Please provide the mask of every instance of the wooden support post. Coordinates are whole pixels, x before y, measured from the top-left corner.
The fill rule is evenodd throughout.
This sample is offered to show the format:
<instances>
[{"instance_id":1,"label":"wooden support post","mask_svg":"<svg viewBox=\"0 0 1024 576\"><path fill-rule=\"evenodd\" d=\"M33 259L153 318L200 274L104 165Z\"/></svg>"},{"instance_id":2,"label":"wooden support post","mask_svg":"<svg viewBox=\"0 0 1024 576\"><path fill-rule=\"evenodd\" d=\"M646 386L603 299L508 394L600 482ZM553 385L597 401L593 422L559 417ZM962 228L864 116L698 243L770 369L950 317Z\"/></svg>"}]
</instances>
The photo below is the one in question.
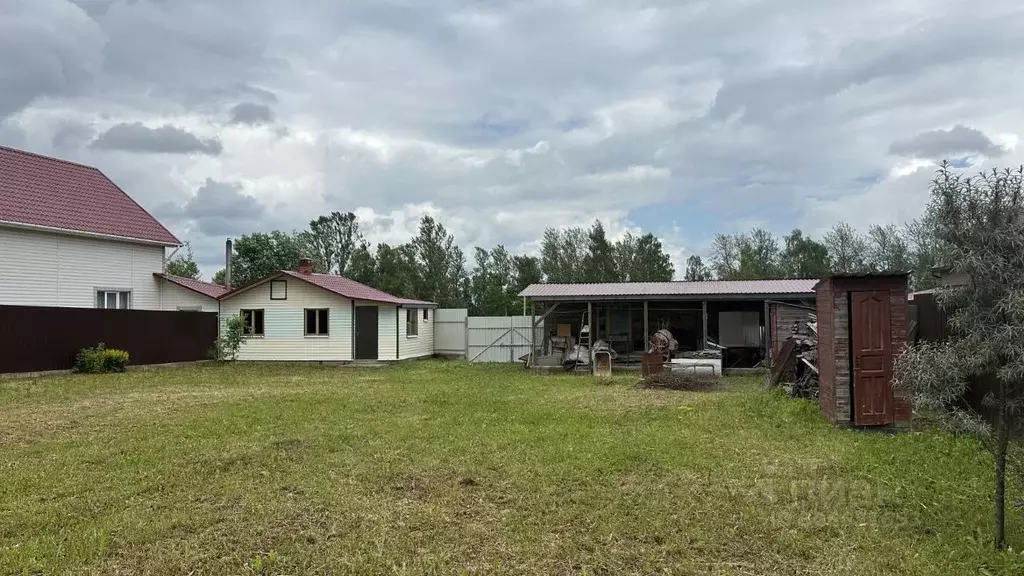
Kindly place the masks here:
<instances>
[{"instance_id":1,"label":"wooden support post","mask_svg":"<svg viewBox=\"0 0 1024 576\"><path fill-rule=\"evenodd\" d=\"M644 351L647 351L650 340L649 324L648 305L648 301L645 300L643 303L643 313L644 335Z\"/></svg>"},{"instance_id":2,"label":"wooden support post","mask_svg":"<svg viewBox=\"0 0 1024 576\"><path fill-rule=\"evenodd\" d=\"M764 312L764 319L762 323L762 341L764 348L764 358L768 360L768 365L771 366L771 361L772 353L771 349L772 345L772 337L770 333L771 327L769 303L765 301Z\"/></svg>"},{"instance_id":3,"label":"wooden support post","mask_svg":"<svg viewBox=\"0 0 1024 576\"><path fill-rule=\"evenodd\" d=\"M528 357L528 367L533 368L535 365L536 343L536 304L531 299L531 313L530 336L530 353ZM524 310L525 308L525 297L524 299Z\"/></svg>"},{"instance_id":4,"label":"wooden support post","mask_svg":"<svg viewBox=\"0 0 1024 576\"><path fill-rule=\"evenodd\" d=\"M587 302L587 320L586 324L589 328L591 338L591 342L593 342L594 336L594 328L592 320L593 306L592 302Z\"/></svg>"},{"instance_id":5,"label":"wooden support post","mask_svg":"<svg viewBox=\"0 0 1024 576\"><path fill-rule=\"evenodd\" d=\"M702 315L703 337L703 348L706 349L708 348L708 321L707 300L702 301Z\"/></svg>"}]
</instances>

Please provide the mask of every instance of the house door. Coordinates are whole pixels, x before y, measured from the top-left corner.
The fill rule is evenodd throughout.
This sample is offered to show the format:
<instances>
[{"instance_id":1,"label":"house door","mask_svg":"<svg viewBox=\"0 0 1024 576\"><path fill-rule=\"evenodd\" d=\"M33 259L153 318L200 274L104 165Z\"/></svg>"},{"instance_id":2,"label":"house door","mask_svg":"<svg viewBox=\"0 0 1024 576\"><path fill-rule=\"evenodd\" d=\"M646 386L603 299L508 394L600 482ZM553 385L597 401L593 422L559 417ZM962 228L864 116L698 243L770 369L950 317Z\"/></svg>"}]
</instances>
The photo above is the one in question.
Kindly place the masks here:
<instances>
[{"instance_id":1,"label":"house door","mask_svg":"<svg viewBox=\"0 0 1024 576\"><path fill-rule=\"evenodd\" d=\"M853 390L854 424L861 426L879 426L893 423L893 406L891 332L889 310L889 295L887 291L851 292L851 348L853 364Z\"/></svg>"},{"instance_id":2,"label":"house door","mask_svg":"<svg viewBox=\"0 0 1024 576\"><path fill-rule=\"evenodd\" d=\"M375 306L356 306L355 311L355 360L378 360L378 319L379 309Z\"/></svg>"}]
</instances>

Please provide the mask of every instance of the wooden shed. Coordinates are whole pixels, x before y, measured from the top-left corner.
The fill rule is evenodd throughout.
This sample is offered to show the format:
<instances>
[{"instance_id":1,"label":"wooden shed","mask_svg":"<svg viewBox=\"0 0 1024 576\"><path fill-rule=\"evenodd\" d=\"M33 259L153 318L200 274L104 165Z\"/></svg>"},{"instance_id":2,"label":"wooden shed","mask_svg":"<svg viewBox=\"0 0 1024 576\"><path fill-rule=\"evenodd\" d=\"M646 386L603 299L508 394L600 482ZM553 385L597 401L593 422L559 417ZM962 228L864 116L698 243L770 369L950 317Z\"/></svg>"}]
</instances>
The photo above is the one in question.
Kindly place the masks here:
<instances>
[{"instance_id":1,"label":"wooden shed","mask_svg":"<svg viewBox=\"0 0 1024 576\"><path fill-rule=\"evenodd\" d=\"M835 276L821 280L815 287L818 324L818 365L820 372L819 400L822 412L832 423L841 426L899 426L909 424L911 416L909 400L894 390L892 379L893 360L907 343L908 327L907 274L876 274L878 275Z\"/></svg>"}]
</instances>

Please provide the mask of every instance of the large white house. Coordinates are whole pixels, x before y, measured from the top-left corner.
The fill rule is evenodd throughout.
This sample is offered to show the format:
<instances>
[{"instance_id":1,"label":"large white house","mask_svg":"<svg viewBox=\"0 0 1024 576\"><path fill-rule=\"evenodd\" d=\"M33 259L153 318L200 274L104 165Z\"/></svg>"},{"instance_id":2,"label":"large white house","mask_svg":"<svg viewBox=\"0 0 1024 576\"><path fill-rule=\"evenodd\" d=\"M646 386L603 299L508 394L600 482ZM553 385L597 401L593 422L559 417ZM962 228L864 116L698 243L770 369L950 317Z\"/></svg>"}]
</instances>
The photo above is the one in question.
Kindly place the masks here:
<instances>
[{"instance_id":1,"label":"large white house","mask_svg":"<svg viewBox=\"0 0 1024 576\"><path fill-rule=\"evenodd\" d=\"M67 161L0 146L0 305L119 308L124 309L217 311L216 297L227 290L211 284L164 276L165 249L182 245L178 239L98 169Z\"/></svg>"},{"instance_id":2,"label":"large white house","mask_svg":"<svg viewBox=\"0 0 1024 576\"><path fill-rule=\"evenodd\" d=\"M313 265L307 260L302 260L297 271L283 271L250 285L225 294L219 299L222 325L230 316L242 316L249 334L239 353L240 360L345 362L356 360L395 361L434 355L434 335L433 324L436 305L429 302L400 298L341 276L313 273Z\"/></svg>"}]
</instances>

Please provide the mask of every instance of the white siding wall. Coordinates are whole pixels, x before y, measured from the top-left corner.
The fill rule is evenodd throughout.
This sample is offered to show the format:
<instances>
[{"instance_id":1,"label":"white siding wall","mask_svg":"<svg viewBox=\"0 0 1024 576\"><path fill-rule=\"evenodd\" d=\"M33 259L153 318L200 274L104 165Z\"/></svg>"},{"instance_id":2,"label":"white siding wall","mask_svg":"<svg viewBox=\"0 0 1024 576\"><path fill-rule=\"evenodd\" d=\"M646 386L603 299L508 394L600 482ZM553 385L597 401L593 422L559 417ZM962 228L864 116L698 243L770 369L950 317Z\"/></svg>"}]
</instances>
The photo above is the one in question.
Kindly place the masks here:
<instances>
[{"instance_id":1,"label":"white siding wall","mask_svg":"<svg viewBox=\"0 0 1024 576\"><path fill-rule=\"evenodd\" d=\"M423 309L408 309L418 315L418 337L407 337L405 333L405 308L401 313L402 319L401 331L399 340L400 346L400 359L409 359L434 355L434 317L437 310L428 310L428 320L423 320Z\"/></svg>"},{"instance_id":2,"label":"white siding wall","mask_svg":"<svg viewBox=\"0 0 1024 576\"><path fill-rule=\"evenodd\" d=\"M132 309L160 309L160 281L152 275L162 271L164 251L162 247L7 228L0 229L0 304L45 306L94 307L97 287L132 291Z\"/></svg>"},{"instance_id":3,"label":"white siding wall","mask_svg":"<svg viewBox=\"0 0 1024 576\"><path fill-rule=\"evenodd\" d=\"M253 289L220 302L221 322L233 315L238 315L241 309L263 309L265 313L265 336L250 338L242 345L239 354L240 360L291 361L348 361L352 359L352 308L351 301L297 279L287 279L287 300L270 300L270 283L266 283ZM304 311L308 308L329 308L329 337L304 336Z\"/></svg>"},{"instance_id":4,"label":"white siding wall","mask_svg":"<svg viewBox=\"0 0 1024 576\"><path fill-rule=\"evenodd\" d=\"M161 292L160 296L161 310L172 311L176 311L182 308L192 308L199 307L202 312L219 312L219 305L218 301L214 299L172 283L167 281L161 281Z\"/></svg>"}]
</instances>

